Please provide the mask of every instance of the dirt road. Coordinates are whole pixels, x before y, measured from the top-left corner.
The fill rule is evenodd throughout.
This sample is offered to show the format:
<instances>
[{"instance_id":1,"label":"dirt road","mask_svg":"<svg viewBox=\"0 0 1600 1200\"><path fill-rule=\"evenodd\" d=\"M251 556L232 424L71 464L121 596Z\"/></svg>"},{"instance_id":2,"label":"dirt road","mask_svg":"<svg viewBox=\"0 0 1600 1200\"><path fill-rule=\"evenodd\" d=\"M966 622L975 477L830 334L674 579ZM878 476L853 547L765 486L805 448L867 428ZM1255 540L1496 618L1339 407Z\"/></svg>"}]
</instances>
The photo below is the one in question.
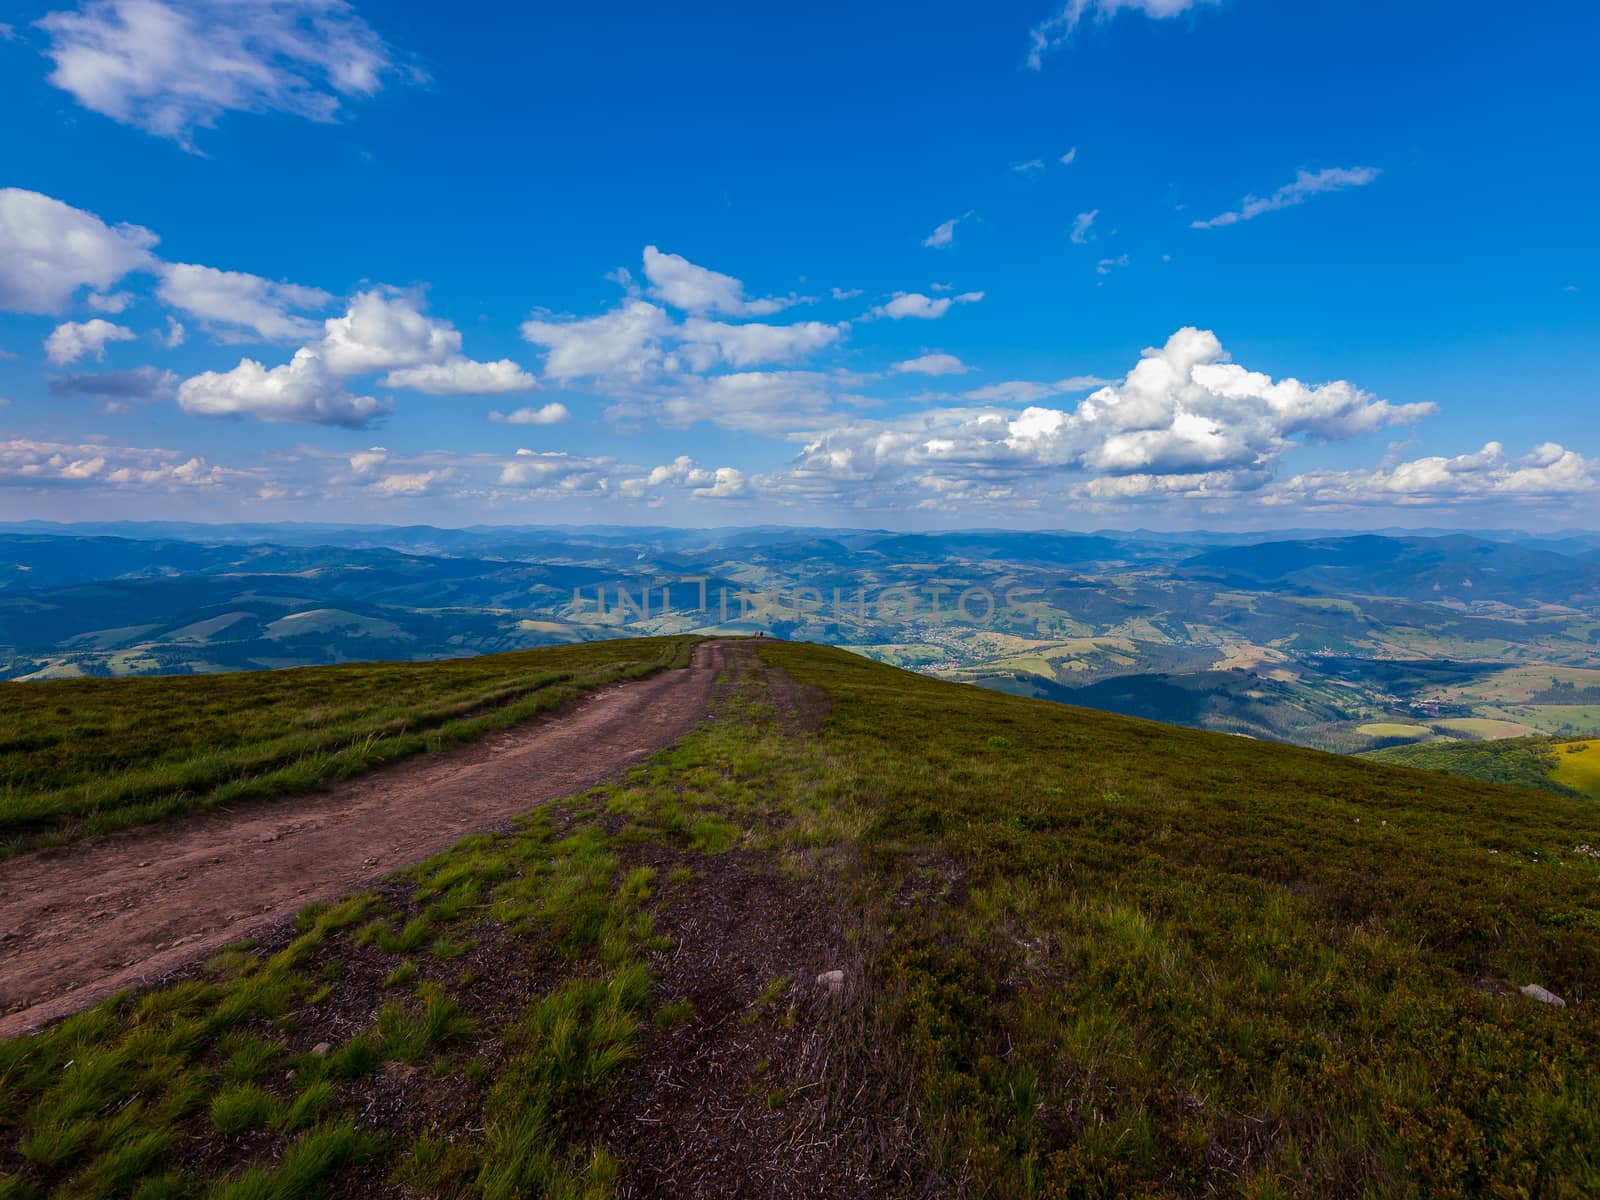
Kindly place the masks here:
<instances>
[{"instance_id":1,"label":"dirt road","mask_svg":"<svg viewBox=\"0 0 1600 1200\"><path fill-rule=\"evenodd\" d=\"M219 811L0 862L0 1037L11 1036L76 1011L124 987L138 985L292 914L306 903L347 893L448 847L469 833L492 829L546 800L585 789L683 736L705 715L718 672L733 665L733 649L725 643L697 646L692 667L600 690L566 711L491 736L463 750L404 763L309 796L262 802L235 812Z\"/></svg>"}]
</instances>

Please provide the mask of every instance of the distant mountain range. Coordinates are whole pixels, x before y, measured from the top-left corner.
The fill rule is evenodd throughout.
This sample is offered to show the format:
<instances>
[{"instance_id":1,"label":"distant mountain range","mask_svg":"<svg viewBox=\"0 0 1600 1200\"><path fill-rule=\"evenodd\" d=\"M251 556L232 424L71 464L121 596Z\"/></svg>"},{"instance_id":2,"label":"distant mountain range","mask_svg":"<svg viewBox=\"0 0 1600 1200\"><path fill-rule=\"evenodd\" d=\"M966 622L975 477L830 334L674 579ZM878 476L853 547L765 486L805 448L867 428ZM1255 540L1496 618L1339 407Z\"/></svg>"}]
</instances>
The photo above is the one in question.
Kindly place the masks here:
<instances>
[{"instance_id":1,"label":"distant mountain range","mask_svg":"<svg viewBox=\"0 0 1600 1200\"><path fill-rule=\"evenodd\" d=\"M779 636L840 644L885 661L992 687L1193 725L1344 750L1449 737L1600 731L1600 708L1546 702L1557 678L1589 696L1600 683L1600 536L1462 532L1248 537L1239 534L966 530L927 533L795 528L488 527L23 523L0 527L0 679L260 669L367 659L422 660L637 633L762 630Z\"/></svg>"}]
</instances>

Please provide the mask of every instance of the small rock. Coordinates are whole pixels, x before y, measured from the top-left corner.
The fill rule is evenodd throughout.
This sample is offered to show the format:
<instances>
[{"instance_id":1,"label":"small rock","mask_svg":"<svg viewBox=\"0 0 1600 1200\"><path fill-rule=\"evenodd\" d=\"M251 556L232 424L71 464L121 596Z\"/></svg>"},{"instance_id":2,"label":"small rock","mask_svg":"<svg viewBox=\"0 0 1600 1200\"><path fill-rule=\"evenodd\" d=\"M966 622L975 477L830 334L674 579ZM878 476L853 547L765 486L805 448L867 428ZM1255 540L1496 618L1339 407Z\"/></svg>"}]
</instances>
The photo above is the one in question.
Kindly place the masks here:
<instances>
[{"instance_id":1,"label":"small rock","mask_svg":"<svg viewBox=\"0 0 1600 1200\"><path fill-rule=\"evenodd\" d=\"M331 1044L327 1042L321 1042L312 1047L312 1054L319 1057L325 1057L331 1052L332 1048Z\"/></svg>"},{"instance_id":2,"label":"small rock","mask_svg":"<svg viewBox=\"0 0 1600 1200\"><path fill-rule=\"evenodd\" d=\"M831 994L838 994L843 990L845 978L844 970L834 969L819 974L816 978L816 985L824 988Z\"/></svg>"},{"instance_id":3,"label":"small rock","mask_svg":"<svg viewBox=\"0 0 1600 1200\"><path fill-rule=\"evenodd\" d=\"M1522 994L1534 1000L1560 1008L1566 1008L1566 1001L1538 984L1527 984L1520 989Z\"/></svg>"}]
</instances>

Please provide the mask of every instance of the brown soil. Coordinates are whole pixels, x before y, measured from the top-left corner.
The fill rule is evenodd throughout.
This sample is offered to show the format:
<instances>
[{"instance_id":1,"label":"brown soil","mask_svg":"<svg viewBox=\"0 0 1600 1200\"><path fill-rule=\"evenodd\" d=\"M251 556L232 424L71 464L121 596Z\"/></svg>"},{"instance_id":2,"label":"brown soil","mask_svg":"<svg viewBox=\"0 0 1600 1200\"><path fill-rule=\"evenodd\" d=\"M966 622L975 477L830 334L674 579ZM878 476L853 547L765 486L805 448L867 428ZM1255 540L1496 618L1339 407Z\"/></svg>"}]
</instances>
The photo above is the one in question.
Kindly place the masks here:
<instances>
[{"instance_id":1,"label":"brown soil","mask_svg":"<svg viewBox=\"0 0 1600 1200\"><path fill-rule=\"evenodd\" d=\"M500 827L542 801L584 790L680 738L704 716L719 673L733 664L733 648L720 642L698 646L692 667L601 690L566 711L489 737L466 749L389 768L319 793L117 834L0 862L0 1037L8 1037L69 1014L123 988L138 988L226 944L283 921L305 904L359 890L393 871L448 848L467 834Z\"/></svg>"},{"instance_id":2,"label":"brown soil","mask_svg":"<svg viewBox=\"0 0 1600 1200\"><path fill-rule=\"evenodd\" d=\"M916 1145L899 1065L885 1053L886 1031L873 1027L862 957L846 939L843 909L818 885L787 874L766 854L737 851L691 861L696 877L664 888L655 928L671 937L675 947L650 961L662 1001L688 1000L693 1018L666 1031L651 1025L600 1121L600 1138L626 1164L618 1196L624 1200L669 1197L849 1197L938 1194L936 1187L913 1186ZM834 969L843 972L843 988L833 993L818 977Z\"/></svg>"}]
</instances>

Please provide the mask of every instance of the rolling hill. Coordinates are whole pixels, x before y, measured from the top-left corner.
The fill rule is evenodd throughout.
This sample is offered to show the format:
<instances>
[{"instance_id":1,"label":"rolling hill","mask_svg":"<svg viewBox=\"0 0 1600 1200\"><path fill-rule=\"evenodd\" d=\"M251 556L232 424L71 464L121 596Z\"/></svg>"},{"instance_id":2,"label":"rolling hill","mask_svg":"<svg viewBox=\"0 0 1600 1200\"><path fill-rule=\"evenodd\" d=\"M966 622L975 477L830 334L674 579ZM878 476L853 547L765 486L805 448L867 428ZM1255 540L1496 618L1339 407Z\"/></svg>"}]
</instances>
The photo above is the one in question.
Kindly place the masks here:
<instances>
[{"instance_id":1,"label":"rolling hill","mask_svg":"<svg viewBox=\"0 0 1600 1200\"><path fill-rule=\"evenodd\" d=\"M1587 799L1466 780L958 686L833 649L765 640L741 643L709 718L686 739L603 787L545 805L509 830L488 831L157 983L0 1048L0 1196L636 1196L641 1195L1337 1196L1592 1195L1600 1190L1600 1016L1600 809ZM71 713L112 698L125 680L8 686L5 699L36 741L73 730ZM412 690L442 665L365 667L369 692ZM536 652L476 665L484 679L539 671ZM26 781L37 793L73 787L67 757ZM196 705L192 739L235 719L227 707ZM176 704L204 679L136 680Z\"/></svg>"},{"instance_id":2,"label":"rolling hill","mask_svg":"<svg viewBox=\"0 0 1600 1200\"><path fill-rule=\"evenodd\" d=\"M108 525L1 529L0 678L29 680L268 669L377 660L423 661L622 636L757 632L853 647L886 662L1001 690L1325 749L1356 753L1400 740L1600 733L1600 570L1585 539L1443 534L1255 538L1206 534L1066 533L978 530L912 534L838 529L401 528L328 526Z\"/></svg>"}]
</instances>

